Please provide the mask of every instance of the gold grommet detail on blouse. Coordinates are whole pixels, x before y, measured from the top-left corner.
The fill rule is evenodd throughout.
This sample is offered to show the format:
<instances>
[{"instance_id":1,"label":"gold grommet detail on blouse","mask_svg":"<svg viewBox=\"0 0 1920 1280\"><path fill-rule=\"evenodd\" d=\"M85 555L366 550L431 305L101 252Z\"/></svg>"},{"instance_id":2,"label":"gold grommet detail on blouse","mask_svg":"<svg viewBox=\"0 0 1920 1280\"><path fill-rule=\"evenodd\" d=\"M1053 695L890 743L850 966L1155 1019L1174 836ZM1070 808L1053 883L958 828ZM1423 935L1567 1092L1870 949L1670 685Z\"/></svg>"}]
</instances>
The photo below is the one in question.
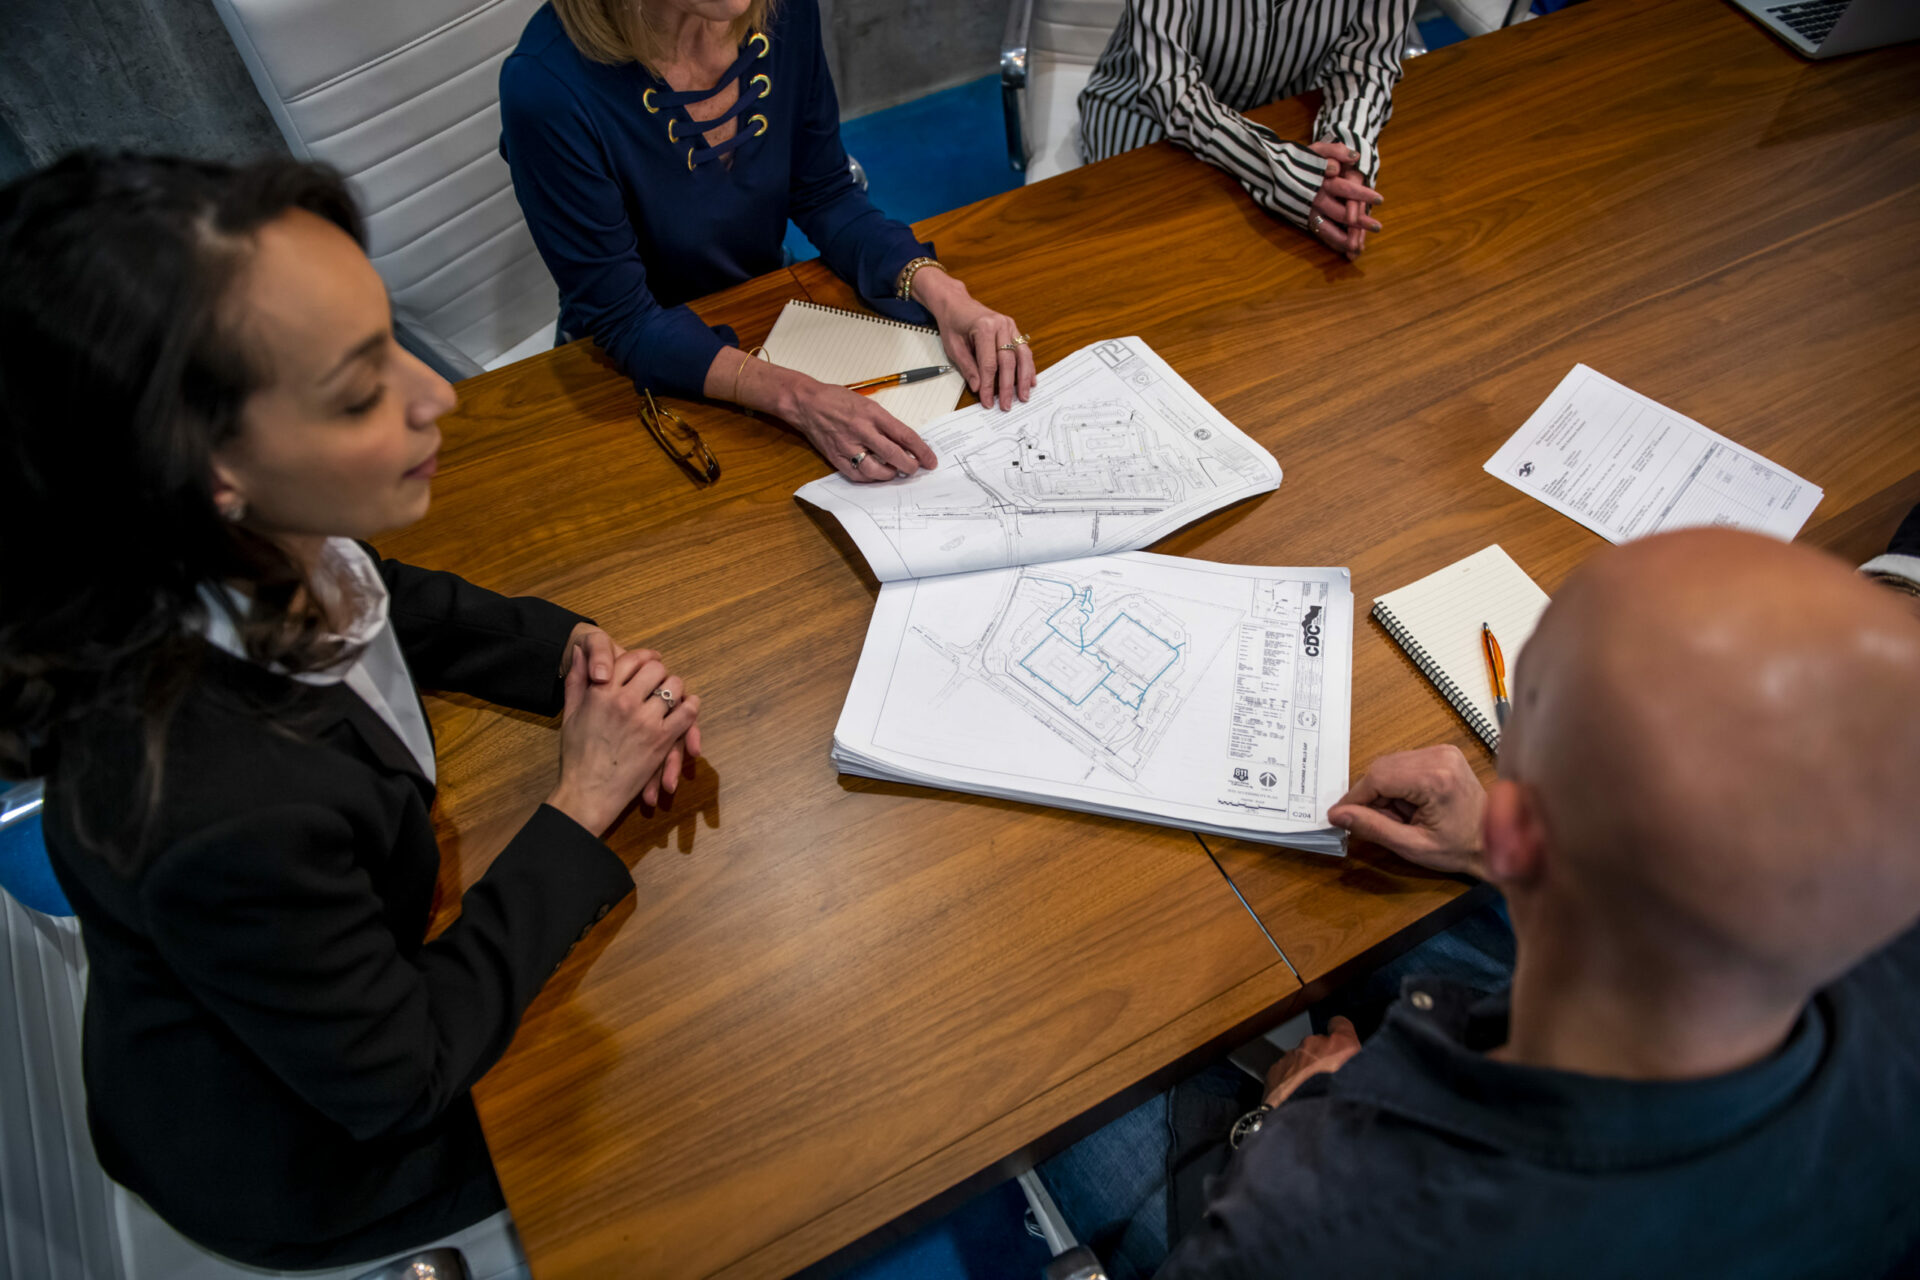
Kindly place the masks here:
<instances>
[{"instance_id":1,"label":"gold grommet detail on blouse","mask_svg":"<svg viewBox=\"0 0 1920 1280\"><path fill-rule=\"evenodd\" d=\"M678 139L675 133L675 121L671 116L667 122L667 129L670 143L677 143Z\"/></svg>"},{"instance_id":2,"label":"gold grommet detail on blouse","mask_svg":"<svg viewBox=\"0 0 1920 1280\"><path fill-rule=\"evenodd\" d=\"M763 32L754 32L749 38L748 44L759 42L760 47L756 57L766 57L770 47L770 42Z\"/></svg>"},{"instance_id":3,"label":"gold grommet detail on blouse","mask_svg":"<svg viewBox=\"0 0 1920 1280\"><path fill-rule=\"evenodd\" d=\"M693 157L695 148L690 146L687 155L687 163L689 171L693 171L695 167Z\"/></svg>"},{"instance_id":4,"label":"gold grommet detail on blouse","mask_svg":"<svg viewBox=\"0 0 1920 1280\"><path fill-rule=\"evenodd\" d=\"M758 95L762 100L771 93L771 78L764 73L754 75L749 84L758 84L764 82L765 86Z\"/></svg>"},{"instance_id":5,"label":"gold grommet detail on blouse","mask_svg":"<svg viewBox=\"0 0 1920 1280\"><path fill-rule=\"evenodd\" d=\"M754 136L758 137L764 134L770 126L765 116L756 113L750 118L750 122L757 123L758 127Z\"/></svg>"},{"instance_id":6,"label":"gold grommet detail on blouse","mask_svg":"<svg viewBox=\"0 0 1920 1280\"><path fill-rule=\"evenodd\" d=\"M642 95L643 105L649 114L657 113L658 109L652 104L652 97L655 91L651 86L644 90Z\"/></svg>"}]
</instances>

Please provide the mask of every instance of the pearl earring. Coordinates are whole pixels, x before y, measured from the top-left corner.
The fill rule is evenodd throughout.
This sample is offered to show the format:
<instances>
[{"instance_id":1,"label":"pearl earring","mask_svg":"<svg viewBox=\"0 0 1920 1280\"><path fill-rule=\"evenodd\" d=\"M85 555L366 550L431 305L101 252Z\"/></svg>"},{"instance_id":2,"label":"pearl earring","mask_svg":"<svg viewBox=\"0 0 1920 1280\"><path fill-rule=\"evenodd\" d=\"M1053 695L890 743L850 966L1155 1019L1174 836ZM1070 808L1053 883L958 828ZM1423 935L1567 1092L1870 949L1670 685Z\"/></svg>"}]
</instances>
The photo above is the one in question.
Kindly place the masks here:
<instances>
[{"instance_id":1,"label":"pearl earring","mask_svg":"<svg viewBox=\"0 0 1920 1280\"><path fill-rule=\"evenodd\" d=\"M236 498L219 507L219 512L223 519L231 523L239 523L245 519L247 512L247 504L243 498Z\"/></svg>"}]
</instances>

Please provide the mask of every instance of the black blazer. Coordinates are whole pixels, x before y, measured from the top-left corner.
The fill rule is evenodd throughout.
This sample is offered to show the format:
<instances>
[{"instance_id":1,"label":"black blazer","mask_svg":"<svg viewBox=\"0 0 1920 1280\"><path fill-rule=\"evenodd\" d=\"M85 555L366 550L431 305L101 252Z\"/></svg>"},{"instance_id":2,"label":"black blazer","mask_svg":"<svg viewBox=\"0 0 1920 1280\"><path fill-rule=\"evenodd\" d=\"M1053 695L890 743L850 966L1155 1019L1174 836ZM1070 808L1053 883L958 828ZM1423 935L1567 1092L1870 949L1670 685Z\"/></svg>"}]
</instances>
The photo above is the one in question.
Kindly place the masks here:
<instances>
[{"instance_id":1,"label":"black blazer","mask_svg":"<svg viewBox=\"0 0 1920 1280\"><path fill-rule=\"evenodd\" d=\"M61 733L47 787L44 830L56 873L80 919L91 971L84 1023L85 1076L93 1141L104 1168L190 1238L255 1266L315 1267L364 1261L430 1241L503 1207L468 1089L505 1051L525 1007L577 940L633 887L627 868L595 835L543 805L464 897L458 922L424 944L440 859L428 813L435 793L398 737L345 685L306 686L204 646L201 667L166 728L159 798L133 866L122 871L87 841L131 812L145 744L133 717L97 714ZM391 621L416 683L551 716L562 704L557 665L577 615L537 599L507 599L451 576L387 562L380 567L391 594Z\"/></svg>"}]
</instances>

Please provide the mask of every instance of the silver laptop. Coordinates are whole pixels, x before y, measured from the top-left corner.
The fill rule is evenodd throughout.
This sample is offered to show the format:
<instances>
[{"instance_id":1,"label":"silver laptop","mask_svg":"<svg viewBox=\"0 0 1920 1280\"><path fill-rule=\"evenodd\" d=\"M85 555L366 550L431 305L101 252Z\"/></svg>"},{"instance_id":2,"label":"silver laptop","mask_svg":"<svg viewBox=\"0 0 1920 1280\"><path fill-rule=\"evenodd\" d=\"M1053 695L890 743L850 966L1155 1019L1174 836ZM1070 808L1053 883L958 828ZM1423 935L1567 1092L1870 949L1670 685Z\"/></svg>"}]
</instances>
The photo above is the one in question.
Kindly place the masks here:
<instances>
[{"instance_id":1,"label":"silver laptop","mask_svg":"<svg viewBox=\"0 0 1920 1280\"><path fill-rule=\"evenodd\" d=\"M1920 0L1730 0L1784 42L1808 58L1822 59L1920 38Z\"/></svg>"}]
</instances>

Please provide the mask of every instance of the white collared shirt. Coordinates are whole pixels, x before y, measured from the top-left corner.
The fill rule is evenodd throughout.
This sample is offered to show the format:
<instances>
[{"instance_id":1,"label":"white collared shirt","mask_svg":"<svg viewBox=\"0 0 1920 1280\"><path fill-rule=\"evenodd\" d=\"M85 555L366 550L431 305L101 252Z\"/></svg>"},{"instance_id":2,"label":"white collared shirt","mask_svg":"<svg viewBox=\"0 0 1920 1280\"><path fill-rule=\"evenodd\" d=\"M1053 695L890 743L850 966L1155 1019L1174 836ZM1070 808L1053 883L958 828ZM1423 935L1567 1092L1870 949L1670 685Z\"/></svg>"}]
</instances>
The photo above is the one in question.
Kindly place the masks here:
<instances>
[{"instance_id":1,"label":"white collared shirt","mask_svg":"<svg viewBox=\"0 0 1920 1280\"><path fill-rule=\"evenodd\" d=\"M431 735L403 655L389 620L390 596L374 562L359 545L347 538L328 538L311 586L331 614L338 617L342 600L353 609L351 624L337 637L348 645L348 656L333 667L293 674L292 679L315 685L343 683L366 703L405 745L430 783L437 779ZM223 590L235 610L244 615L250 602L233 588L203 584L199 590L209 618L203 637L221 651L248 661L245 649L219 592Z\"/></svg>"}]
</instances>

